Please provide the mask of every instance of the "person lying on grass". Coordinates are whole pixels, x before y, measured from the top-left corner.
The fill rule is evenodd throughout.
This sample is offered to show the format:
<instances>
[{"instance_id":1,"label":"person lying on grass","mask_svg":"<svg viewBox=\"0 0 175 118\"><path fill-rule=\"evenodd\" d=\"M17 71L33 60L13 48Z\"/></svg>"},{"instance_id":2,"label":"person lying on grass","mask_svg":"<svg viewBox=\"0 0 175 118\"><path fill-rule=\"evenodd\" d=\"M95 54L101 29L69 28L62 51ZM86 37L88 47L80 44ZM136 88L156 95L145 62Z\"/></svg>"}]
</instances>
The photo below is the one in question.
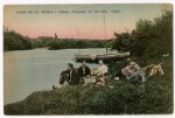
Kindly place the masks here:
<instances>
[{"instance_id":1,"label":"person lying on grass","mask_svg":"<svg viewBox=\"0 0 175 118\"><path fill-rule=\"evenodd\" d=\"M164 72L162 68L161 64L151 64L146 66L142 68L140 68L140 67L137 63L133 62L130 62L129 64L118 72L116 76L116 80L122 79L125 80L132 80L134 78L138 78L142 81L140 82L145 82L147 79L148 78L155 76L163 76L164 74Z\"/></svg>"},{"instance_id":2,"label":"person lying on grass","mask_svg":"<svg viewBox=\"0 0 175 118\"><path fill-rule=\"evenodd\" d=\"M140 70L140 66L136 63L134 62L130 62L130 63L118 72L116 76L120 78L121 79L129 79L132 75L133 77L133 73L134 74Z\"/></svg>"}]
</instances>

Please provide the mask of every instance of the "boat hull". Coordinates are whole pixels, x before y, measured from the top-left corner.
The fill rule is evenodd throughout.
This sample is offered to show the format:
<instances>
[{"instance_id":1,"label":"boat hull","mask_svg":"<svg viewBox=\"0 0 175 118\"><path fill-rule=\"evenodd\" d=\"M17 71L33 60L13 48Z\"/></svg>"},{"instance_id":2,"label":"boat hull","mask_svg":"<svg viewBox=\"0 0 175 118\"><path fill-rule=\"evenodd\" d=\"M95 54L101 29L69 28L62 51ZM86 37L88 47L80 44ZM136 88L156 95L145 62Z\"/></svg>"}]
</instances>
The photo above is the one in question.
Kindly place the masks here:
<instances>
[{"instance_id":1,"label":"boat hull","mask_svg":"<svg viewBox=\"0 0 175 118\"><path fill-rule=\"evenodd\" d=\"M89 63L98 63L99 60L102 60L106 63L108 63L116 61L122 60L129 57L131 55L128 53L122 53L120 54L112 54L98 55L75 55L75 60L76 62L80 62L85 61Z\"/></svg>"}]
</instances>

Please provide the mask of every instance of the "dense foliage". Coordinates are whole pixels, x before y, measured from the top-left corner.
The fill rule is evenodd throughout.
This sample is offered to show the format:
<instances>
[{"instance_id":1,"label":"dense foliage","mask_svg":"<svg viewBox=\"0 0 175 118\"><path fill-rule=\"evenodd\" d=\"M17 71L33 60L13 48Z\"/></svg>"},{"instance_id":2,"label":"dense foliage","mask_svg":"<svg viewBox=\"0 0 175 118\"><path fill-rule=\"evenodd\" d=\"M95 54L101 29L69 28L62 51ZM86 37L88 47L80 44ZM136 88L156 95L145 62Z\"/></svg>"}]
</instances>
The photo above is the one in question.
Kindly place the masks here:
<instances>
[{"instance_id":1,"label":"dense foliage","mask_svg":"<svg viewBox=\"0 0 175 118\"><path fill-rule=\"evenodd\" d=\"M65 40L53 40L49 43L48 47L49 45L49 49L53 50L58 49L71 49L69 48L73 49L72 48L76 49L79 48L77 49L88 48L104 48L107 42L108 41L101 41L93 40L95 41L91 40L72 40L69 39Z\"/></svg>"},{"instance_id":2,"label":"dense foliage","mask_svg":"<svg viewBox=\"0 0 175 118\"><path fill-rule=\"evenodd\" d=\"M17 50L32 49L33 47L33 45L31 40L29 40L29 37L25 37L13 31L4 31L4 50Z\"/></svg>"},{"instance_id":3,"label":"dense foliage","mask_svg":"<svg viewBox=\"0 0 175 118\"><path fill-rule=\"evenodd\" d=\"M146 60L150 58L153 58L160 55L170 53L168 54L172 54L172 25L172 12L170 11L166 11L161 15L163 16L154 19L154 21L140 19L136 24L136 26L135 30L132 31L132 33L127 33L129 32L118 34L119 33L114 33L115 37L114 43L112 48L114 49L118 49L120 51L130 51L132 55L132 56L136 56L144 58Z\"/></svg>"},{"instance_id":4,"label":"dense foliage","mask_svg":"<svg viewBox=\"0 0 175 118\"><path fill-rule=\"evenodd\" d=\"M36 48L46 47L51 50L61 49L80 48L78 49L85 48L102 48L106 46L107 42L108 41L97 40L73 39L64 39L49 37L40 37L32 40L31 38L22 36L22 35L17 33L13 31L4 31L4 50L20 50Z\"/></svg>"}]
</instances>

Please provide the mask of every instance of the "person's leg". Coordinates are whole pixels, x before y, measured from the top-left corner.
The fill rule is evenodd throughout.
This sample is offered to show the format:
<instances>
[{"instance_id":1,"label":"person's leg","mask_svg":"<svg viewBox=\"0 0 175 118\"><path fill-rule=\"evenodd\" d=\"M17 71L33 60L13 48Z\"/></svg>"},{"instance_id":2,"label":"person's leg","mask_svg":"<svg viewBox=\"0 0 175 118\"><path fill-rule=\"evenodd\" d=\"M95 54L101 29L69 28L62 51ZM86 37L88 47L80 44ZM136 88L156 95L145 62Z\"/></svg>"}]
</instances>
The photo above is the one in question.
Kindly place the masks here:
<instances>
[{"instance_id":1,"label":"person's leg","mask_svg":"<svg viewBox=\"0 0 175 118\"><path fill-rule=\"evenodd\" d=\"M80 84L84 84L84 78L86 77L83 76L81 77L80 78Z\"/></svg>"}]
</instances>

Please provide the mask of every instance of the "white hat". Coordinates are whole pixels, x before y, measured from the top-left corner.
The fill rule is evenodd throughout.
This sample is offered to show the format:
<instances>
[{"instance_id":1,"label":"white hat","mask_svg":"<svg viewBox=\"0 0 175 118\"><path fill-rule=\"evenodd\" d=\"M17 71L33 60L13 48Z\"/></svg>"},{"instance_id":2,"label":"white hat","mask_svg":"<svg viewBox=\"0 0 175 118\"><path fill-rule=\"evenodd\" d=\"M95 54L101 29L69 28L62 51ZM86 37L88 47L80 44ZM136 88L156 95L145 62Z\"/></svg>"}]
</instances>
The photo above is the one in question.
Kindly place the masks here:
<instances>
[{"instance_id":1,"label":"white hat","mask_svg":"<svg viewBox=\"0 0 175 118\"><path fill-rule=\"evenodd\" d=\"M99 63L103 64L103 61L101 60L99 60Z\"/></svg>"},{"instance_id":2,"label":"white hat","mask_svg":"<svg viewBox=\"0 0 175 118\"><path fill-rule=\"evenodd\" d=\"M130 62L129 65L135 65L137 63L133 62Z\"/></svg>"}]
</instances>

